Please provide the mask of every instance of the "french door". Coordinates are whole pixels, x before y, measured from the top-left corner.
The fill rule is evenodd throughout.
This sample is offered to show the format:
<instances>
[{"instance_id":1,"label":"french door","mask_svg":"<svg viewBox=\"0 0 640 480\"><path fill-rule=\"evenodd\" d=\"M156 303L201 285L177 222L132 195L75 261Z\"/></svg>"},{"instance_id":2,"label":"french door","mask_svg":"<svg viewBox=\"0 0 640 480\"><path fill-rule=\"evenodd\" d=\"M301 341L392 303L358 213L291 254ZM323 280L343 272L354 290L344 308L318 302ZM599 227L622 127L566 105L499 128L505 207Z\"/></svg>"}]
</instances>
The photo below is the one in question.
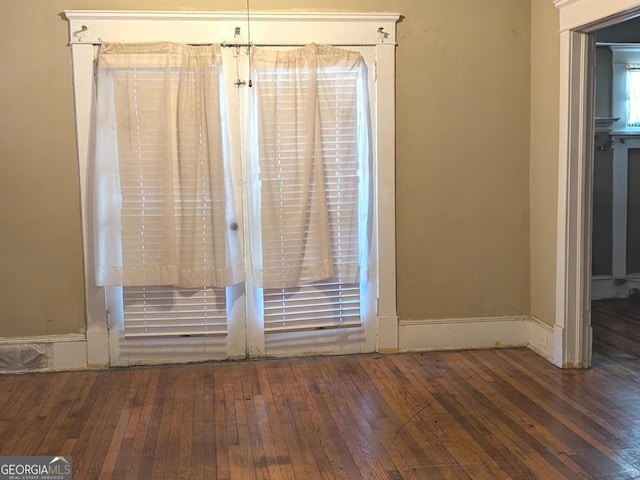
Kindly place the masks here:
<instances>
[{"instance_id":1,"label":"french door","mask_svg":"<svg viewBox=\"0 0 640 480\"><path fill-rule=\"evenodd\" d=\"M271 84L281 106L287 94L287 79L278 73L253 71L245 48L222 48L222 58L229 150L233 165L232 173L240 179L235 188L242 214L242 223L226 226L244 233L243 251L246 268L245 281L223 288L181 288L166 286L106 287L111 365L117 366L139 364L200 361L204 360L369 352L376 349L377 319L376 305L377 289L374 221L376 208L372 187L375 183L375 169L363 168L358 159L346 159L340 154L345 142L357 141L345 134L352 127L336 122L332 129L324 128L322 149L326 158L324 176L327 189L327 208L331 232L331 242L334 255L357 254L360 271L350 282L328 279L286 288L262 288L256 284L252 270L257 261L252 233L261 228L255 209L256 199L265 184L286 178L296 161L287 163L287 146L280 146L281 156L270 177L253 165L249 146L256 141L250 136L255 134L255 93L249 89ZM366 84L358 86L369 90L367 110L375 112L375 46L358 48L368 68ZM355 87L356 78L345 78L339 70L327 80L326 91L332 90L337 98ZM358 236L346 233L342 226L347 206L356 202L365 215L358 215ZM285 238L296 233L288 231L284 221L275 234ZM251 87L247 84L250 76L264 76ZM289 198L283 198L280 215L285 215ZM371 157L375 157L375 141L370 141ZM142 208L137 200L132 202L133 210ZM370 131L376 132L374 115Z\"/></svg>"}]
</instances>

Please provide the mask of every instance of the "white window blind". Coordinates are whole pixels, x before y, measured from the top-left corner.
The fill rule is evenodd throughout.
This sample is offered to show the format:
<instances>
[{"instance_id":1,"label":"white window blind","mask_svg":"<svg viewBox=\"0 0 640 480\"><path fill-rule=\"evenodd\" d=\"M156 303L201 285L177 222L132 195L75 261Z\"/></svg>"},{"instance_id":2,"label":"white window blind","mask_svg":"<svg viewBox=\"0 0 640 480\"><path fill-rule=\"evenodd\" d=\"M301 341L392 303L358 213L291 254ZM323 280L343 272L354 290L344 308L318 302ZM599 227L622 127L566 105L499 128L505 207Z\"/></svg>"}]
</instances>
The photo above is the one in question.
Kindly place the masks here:
<instances>
[{"instance_id":1,"label":"white window blind","mask_svg":"<svg viewBox=\"0 0 640 480\"><path fill-rule=\"evenodd\" d=\"M172 206L165 204L165 182L170 181L173 175L165 171L162 160L166 147L171 148L172 136L167 134L167 127L161 122L155 121L160 112L164 112L167 99L174 97L177 89L177 78L173 77L170 85L172 92L165 92L166 85L161 70L131 68L114 72L114 104L116 115L116 130L122 132L128 129L131 133L128 138L118 137L118 152L120 187L122 196L121 211L121 236L123 265L140 265L145 266L162 265L166 249L165 244L168 237L164 235L165 226L165 210ZM140 283L148 284L151 280L144 280Z\"/></svg>"},{"instance_id":2,"label":"white window blind","mask_svg":"<svg viewBox=\"0 0 640 480\"><path fill-rule=\"evenodd\" d=\"M367 189L365 171L368 150L363 150L360 119L363 91L360 82L362 71L351 64L345 67L337 66L321 68L315 71L256 67L256 94L260 103L272 103L276 113L269 124L259 126L261 165L268 164L270 168L260 168L260 186L279 193L279 200L265 207L274 210L267 218L281 219L275 226L273 221L266 230L263 217L263 262L265 270L288 266L298 261L299 252L291 248L293 235L302 246L306 263L313 264L323 261L309 252L318 252L309 245L326 233L330 246L333 273L329 278L290 288L264 288L263 293L264 323L265 334L361 326L359 268L365 234L360 218L367 208L362 189ZM308 180L299 175L301 151L310 134L308 126L298 118L308 106L300 105L302 99L315 98L307 94L309 88L317 88L316 124L319 128L320 148L316 150L313 168L318 169L323 178L321 184L312 181L310 187L304 184ZM299 204L307 204L305 229L294 228L287 218L298 213ZM326 212L328 231L322 231L312 219L324 208Z\"/></svg>"},{"instance_id":3,"label":"white window blind","mask_svg":"<svg viewBox=\"0 0 640 480\"><path fill-rule=\"evenodd\" d=\"M630 128L640 128L640 65L627 65L627 106L626 110L627 114L627 119L626 126Z\"/></svg>"},{"instance_id":4,"label":"white window blind","mask_svg":"<svg viewBox=\"0 0 640 480\"><path fill-rule=\"evenodd\" d=\"M280 289L268 289L263 292L264 304L264 328L266 334L313 330L320 330L361 326L360 301L360 285L327 281L296 288Z\"/></svg>"},{"instance_id":5,"label":"white window blind","mask_svg":"<svg viewBox=\"0 0 640 480\"><path fill-rule=\"evenodd\" d=\"M227 331L227 316L225 294L225 288L184 289L167 286L150 286L146 287L123 287L124 315L124 338L144 337L225 335Z\"/></svg>"},{"instance_id":6,"label":"white window blind","mask_svg":"<svg viewBox=\"0 0 640 480\"><path fill-rule=\"evenodd\" d=\"M142 68L119 68L113 72L114 106L117 131L128 135L118 135L118 158L121 201L121 229L120 236L123 266L135 271L135 285L123 287L124 338L146 337L225 335L227 331L227 312L224 288L184 288L168 285L159 285L166 276L154 275L155 271L166 269L167 253L189 265L225 265L225 258L213 258L225 250L213 246L226 244L225 197L211 193L224 191L224 173L221 162L208 162L209 149L213 148L203 128L208 127L214 132L221 131L217 90L215 96L206 95L180 85L181 79L177 69ZM190 157L196 161L166 162L166 154L171 151L175 157L177 148L181 148L181 158ZM177 115L177 108L196 110L192 115ZM198 111L211 111L204 122ZM158 121L158 116L167 116L164 121ZM200 105L207 100L213 105Z\"/></svg>"}]
</instances>

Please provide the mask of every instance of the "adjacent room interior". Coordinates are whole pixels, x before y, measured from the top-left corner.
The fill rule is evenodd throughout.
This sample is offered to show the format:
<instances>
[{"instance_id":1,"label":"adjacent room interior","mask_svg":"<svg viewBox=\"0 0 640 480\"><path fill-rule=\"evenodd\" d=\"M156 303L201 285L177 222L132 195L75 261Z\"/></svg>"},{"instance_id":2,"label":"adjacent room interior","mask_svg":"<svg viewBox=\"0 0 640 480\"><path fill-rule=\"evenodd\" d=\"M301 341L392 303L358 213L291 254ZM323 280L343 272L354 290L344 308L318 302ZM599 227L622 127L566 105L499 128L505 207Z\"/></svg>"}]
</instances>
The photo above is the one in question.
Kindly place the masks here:
<instances>
[{"instance_id":1,"label":"adjacent room interior","mask_svg":"<svg viewBox=\"0 0 640 480\"><path fill-rule=\"evenodd\" d=\"M592 276L591 287L594 348L607 356L615 354L634 355L640 328L638 321L640 285L639 281L640 226L638 222L640 210L640 175L639 168L637 122L633 117L635 97L633 80L635 62L640 59L638 19L632 19L594 32L596 42L595 123L596 128L594 149L593 188Z\"/></svg>"}]
</instances>

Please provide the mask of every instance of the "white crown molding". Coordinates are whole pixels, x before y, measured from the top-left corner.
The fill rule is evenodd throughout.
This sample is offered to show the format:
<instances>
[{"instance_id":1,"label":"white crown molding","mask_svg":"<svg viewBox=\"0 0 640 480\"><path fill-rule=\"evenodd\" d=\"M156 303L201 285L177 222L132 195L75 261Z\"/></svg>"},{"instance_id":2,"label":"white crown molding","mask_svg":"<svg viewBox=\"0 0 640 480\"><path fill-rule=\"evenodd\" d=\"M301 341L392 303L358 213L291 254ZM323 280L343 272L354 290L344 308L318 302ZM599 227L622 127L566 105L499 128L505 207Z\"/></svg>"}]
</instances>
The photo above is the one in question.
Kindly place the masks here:
<instances>
[{"instance_id":1,"label":"white crown molding","mask_svg":"<svg viewBox=\"0 0 640 480\"><path fill-rule=\"evenodd\" d=\"M247 22L247 11L231 11L227 12L215 11L147 11L125 10L65 10L64 15L70 20L89 20L93 19L114 20L156 20L163 19L193 21L226 20ZM397 21L401 14L386 12L315 12L289 10L285 11L272 11L268 12L258 11L249 13L250 21L336 21L343 20L363 22Z\"/></svg>"},{"instance_id":2,"label":"white crown molding","mask_svg":"<svg viewBox=\"0 0 640 480\"><path fill-rule=\"evenodd\" d=\"M638 0L555 0L554 5L560 10L560 31L576 30L586 32L590 32L602 27L615 24L632 16L640 13L640 6Z\"/></svg>"},{"instance_id":3,"label":"white crown molding","mask_svg":"<svg viewBox=\"0 0 640 480\"><path fill-rule=\"evenodd\" d=\"M578 2L582 0L555 0L553 4L557 7L555 8L561 9Z\"/></svg>"}]
</instances>

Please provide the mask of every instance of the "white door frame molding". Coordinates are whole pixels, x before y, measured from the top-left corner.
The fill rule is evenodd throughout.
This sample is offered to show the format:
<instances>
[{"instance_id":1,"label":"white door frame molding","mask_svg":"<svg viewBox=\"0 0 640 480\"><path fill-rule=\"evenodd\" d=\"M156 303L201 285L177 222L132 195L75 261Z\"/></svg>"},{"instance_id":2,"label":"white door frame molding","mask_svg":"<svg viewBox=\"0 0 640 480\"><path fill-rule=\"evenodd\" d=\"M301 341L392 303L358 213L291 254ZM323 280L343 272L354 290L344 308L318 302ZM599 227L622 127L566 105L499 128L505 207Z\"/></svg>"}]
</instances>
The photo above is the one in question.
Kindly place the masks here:
<instances>
[{"instance_id":1,"label":"white door frame molding","mask_svg":"<svg viewBox=\"0 0 640 480\"><path fill-rule=\"evenodd\" d=\"M640 0L555 0L555 5L560 11L560 72L558 216L556 275L556 315L554 333L555 340L553 362L562 368L587 368L591 366L590 279L592 188L594 117L593 59L593 38L588 34L598 29L640 15Z\"/></svg>"},{"instance_id":2,"label":"white door frame molding","mask_svg":"<svg viewBox=\"0 0 640 480\"><path fill-rule=\"evenodd\" d=\"M593 107L589 55L590 39L589 35L572 31L562 31L560 36L561 77L560 92L560 119L558 189L558 225L556 279L556 318L554 330L554 364L566 368L587 367L590 360L584 350L590 342L589 321L590 291L590 262L588 258L590 247L591 205L591 167L593 163L593 147L587 149L588 138L592 138L594 128L589 123Z\"/></svg>"},{"instance_id":3,"label":"white door frame molding","mask_svg":"<svg viewBox=\"0 0 640 480\"><path fill-rule=\"evenodd\" d=\"M376 85L372 127L375 136L373 184L373 204L376 234L371 249L371 279L376 279L377 309L375 321L370 327L377 351L398 351L398 318L396 306L395 217L395 96L387 94L395 89L396 24L401 14L384 12L256 12L251 15L251 43L247 26L246 12L93 11L67 10L63 13L69 22L69 40L72 56L77 141L85 265L87 317L87 352L89 368L105 368L110 363L108 316L104 289L94 286L92 220L88 206L89 192L89 155L91 136L91 112L94 96L94 63L97 46L104 42L140 42L169 41L200 44L215 42L230 44L245 44L279 46L300 46L315 42L345 47L369 47L374 48Z\"/></svg>"}]
</instances>

